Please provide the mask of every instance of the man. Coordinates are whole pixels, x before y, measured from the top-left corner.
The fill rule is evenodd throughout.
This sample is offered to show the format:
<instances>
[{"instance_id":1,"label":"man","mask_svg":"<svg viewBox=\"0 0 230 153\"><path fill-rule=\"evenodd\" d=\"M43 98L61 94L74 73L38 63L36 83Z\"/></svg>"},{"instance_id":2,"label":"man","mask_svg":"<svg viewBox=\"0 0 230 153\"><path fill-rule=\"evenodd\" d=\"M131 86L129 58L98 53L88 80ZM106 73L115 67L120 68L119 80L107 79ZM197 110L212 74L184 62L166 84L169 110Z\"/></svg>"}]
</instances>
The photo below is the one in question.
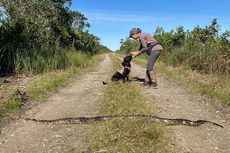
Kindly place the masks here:
<instances>
[{"instance_id":1,"label":"man","mask_svg":"<svg viewBox=\"0 0 230 153\"><path fill-rule=\"evenodd\" d=\"M146 65L146 75L144 85L148 85L152 86L157 87L157 83L156 79L153 75L153 67L156 61L160 55L163 48L159 42L148 33L140 31L142 30L138 28L133 28L130 30L130 34L129 37L132 38L136 40L138 39L140 43L140 49L137 51L132 51L131 54L133 58L134 58L146 52L146 53L149 57L148 56L148 61Z\"/></svg>"}]
</instances>

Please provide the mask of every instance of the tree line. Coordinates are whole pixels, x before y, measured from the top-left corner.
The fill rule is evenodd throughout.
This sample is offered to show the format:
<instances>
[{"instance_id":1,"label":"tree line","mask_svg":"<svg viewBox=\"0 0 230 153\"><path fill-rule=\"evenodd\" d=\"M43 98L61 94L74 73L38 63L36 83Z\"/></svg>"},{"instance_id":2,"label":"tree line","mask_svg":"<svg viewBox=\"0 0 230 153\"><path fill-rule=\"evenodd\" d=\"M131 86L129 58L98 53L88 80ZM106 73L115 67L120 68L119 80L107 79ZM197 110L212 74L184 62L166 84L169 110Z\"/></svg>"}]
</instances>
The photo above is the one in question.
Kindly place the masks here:
<instances>
[{"instance_id":1,"label":"tree line","mask_svg":"<svg viewBox=\"0 0 230 153\"><path fill-rule=\"evenodd\" d=\"M73 0L0 0L0 71L13 71L17 68L24 70L25 64L33 64L28 61L35 60L39 56L43 58L45 62L47 57L51 57L59 54L63 57L63 49L80 50L90 55L94 55L101 51L110 51L107 47L100 44L100 39L92 34L90 34L88 30L84 30L90 27L88 20L82 13L70 9Z\"/></svg>"},{"instance_id":2,"label":"tree line","mask_svg":"<svg viewBox=\"0 0 230 153\"><path fill-rule=\"evenodd\" d=\"M183 26L177 26L176 30L172 30L167 33L162 27L158 26L153 34L153 38L154 37L163 45L164 49L161 56L161 61L168 65L175 66L183 65L197 71L204 73L208 73L230 75L230 31L226 30L225 32L221 32L221 26L218 24L217 19L213 19L210 25L206 26L203 28L198 25L193 29L185 31ZM121 40L120 51L127 53L131 51L129 50L137 49L139 43L130 39L126 38Z\"/></svg>"}]
</instances>

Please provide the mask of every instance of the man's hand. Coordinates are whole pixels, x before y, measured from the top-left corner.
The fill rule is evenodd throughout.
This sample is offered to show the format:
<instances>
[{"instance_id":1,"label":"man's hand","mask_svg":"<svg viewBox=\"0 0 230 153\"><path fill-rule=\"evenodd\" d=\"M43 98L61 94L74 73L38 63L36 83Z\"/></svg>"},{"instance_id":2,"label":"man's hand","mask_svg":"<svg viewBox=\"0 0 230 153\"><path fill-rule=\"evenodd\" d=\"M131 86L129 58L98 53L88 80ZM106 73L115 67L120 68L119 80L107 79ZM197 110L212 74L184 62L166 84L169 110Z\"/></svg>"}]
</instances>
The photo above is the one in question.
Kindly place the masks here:
<instances>
[{"instance_id":1,"label":"man's hand","mask_svg":"<svg viewBox=\"0 0 230 153\"><path fill-rule=\"evenodd\" d=\"M139 54L139 52L137 51L133 51L131 52L132 58L133 58L137 57Z\"/></svg>"}]
</instances>

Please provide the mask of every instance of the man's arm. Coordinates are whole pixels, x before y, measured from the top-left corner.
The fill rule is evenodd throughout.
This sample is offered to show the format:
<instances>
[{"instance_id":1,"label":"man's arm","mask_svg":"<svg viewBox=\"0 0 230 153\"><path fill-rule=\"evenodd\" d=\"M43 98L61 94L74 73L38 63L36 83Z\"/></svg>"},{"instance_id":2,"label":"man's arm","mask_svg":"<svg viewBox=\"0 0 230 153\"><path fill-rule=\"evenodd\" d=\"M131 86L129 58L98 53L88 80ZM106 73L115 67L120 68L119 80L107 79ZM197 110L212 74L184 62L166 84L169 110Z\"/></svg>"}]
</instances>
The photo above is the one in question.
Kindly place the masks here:
<instances>
[{"instance_id":1,"label":"man's arm","mask_svg":"<svg viewBox=\"0 0 230 153\"><path fill-rule=\"evenodd\" d=\"M132 58L134 58L142 54L142 52L138 51L133 51L131 52Z\"/></svg>"},{"instance_id":2,"label":"man's arm","mask_svg":"<svg viewBox=\"0 0 230 153\"><path fill-rule=\"evenodd\" d=\"M132 51L131 53L133 58L134 58L140 55L146 51L147 49L147 44L144 38L142 37L139 39L141 44L139 50L137 51Z\"/></svg>"},{"instance_id":3,"label":"man's arm","mask_svg":"<svg viewBox=\"0 0 230 153\"><path fill-rule=\"evenodd\" d=\"M147 50L147 44L144 38L145 37L140 37L139 39L141 44L141 48L138 50L143 53Z\"/></svg>"}]
</instances>

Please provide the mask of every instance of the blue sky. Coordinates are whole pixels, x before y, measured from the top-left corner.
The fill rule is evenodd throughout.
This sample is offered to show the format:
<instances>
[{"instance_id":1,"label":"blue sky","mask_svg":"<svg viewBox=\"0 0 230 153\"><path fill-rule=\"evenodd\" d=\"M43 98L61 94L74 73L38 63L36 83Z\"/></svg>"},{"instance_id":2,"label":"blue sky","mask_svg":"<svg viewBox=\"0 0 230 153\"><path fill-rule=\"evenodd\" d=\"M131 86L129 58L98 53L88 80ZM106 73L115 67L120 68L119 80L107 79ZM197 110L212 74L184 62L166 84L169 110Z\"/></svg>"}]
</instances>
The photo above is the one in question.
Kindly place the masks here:
<instances>
[{"instance_id":1,"label":"blue sky","mask_svg":"<svg viewBox=\"0 0 230 153\"><path fill-rule=\"evenodd\" d=\"M230 0L157 0L159 1L147 0L136 1L130 0L116 0L112 1L106 0L72 0L72 4L71 9L78 11L84 14L88 18L91 25L89 32L101 38L101 43L106 46L113 50L119 49L120 45L120 39L128 36L129 32L132 27L140 27L143 31L148 32L152 34L155 30L158 25L163 27L167 31L175 28L180 25L184 26L185 30L189 30L193 29L197 24L203 27L210 24L213 18L217 18L220 25L221 25L222 31L230 30Z\"/></svg>"}]
</instances>

